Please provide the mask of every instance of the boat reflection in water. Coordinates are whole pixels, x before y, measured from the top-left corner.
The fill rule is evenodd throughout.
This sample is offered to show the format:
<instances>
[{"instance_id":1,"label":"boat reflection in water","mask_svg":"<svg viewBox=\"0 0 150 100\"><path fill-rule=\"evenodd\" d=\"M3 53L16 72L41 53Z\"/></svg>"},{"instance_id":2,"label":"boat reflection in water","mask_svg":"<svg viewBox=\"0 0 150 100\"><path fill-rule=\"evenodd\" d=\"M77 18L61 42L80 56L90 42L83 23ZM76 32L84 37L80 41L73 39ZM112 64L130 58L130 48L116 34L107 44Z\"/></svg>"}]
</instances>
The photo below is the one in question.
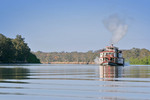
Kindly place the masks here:
<instances>
[{"instance_id":1,"label":"boat reflection in water","mask_svg":"<svg viewBox=\"0 0 150 100\"><path fill-rule=\"evenodd\" d=\"M108 66L99 66L99 69L100 81L116 81L115 78L123 77L122 76L122 70L123 72L122 68L123 70L123 66L112 66L106 65Z\"/></svg>"}]
</instances>

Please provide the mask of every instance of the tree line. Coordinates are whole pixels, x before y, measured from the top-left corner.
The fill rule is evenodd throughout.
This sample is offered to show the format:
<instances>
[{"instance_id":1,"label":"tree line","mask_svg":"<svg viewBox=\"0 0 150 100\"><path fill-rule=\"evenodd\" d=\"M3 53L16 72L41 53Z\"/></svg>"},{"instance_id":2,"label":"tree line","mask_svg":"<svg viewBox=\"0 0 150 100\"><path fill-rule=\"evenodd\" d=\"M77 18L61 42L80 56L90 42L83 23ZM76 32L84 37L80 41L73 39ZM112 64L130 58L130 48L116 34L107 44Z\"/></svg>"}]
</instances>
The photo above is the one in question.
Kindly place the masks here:
<instances>
[{"instance_id":1,"label":"tree line","mask_svg":"<svg viewBox=\"0 0 150 100\"><path fill-rule=\"evenodd\" d=\"M31 52L30 48L28 46L26 42L25 44L24 37L23 39L21 35L16 35L16 38L14 39L8 38L2 34L0 34L0 63L38 63L42 62L43 63L60 62L85 62L87 63L94 62L94 59L97 57L99 57L99 52L103 50L101 49L102 50L91 51L93 50L86 52L76 52L78 51L70 52L50 52L48 53L40 51L36 52ZM128 62L131 64L150 64L150 51L147 49L131 48L133 49L127 50L122 50L123 52L123 56L127 62Z\"/></svg>"},{"instance_id":2,"label":"tree line","mask_svg":"<svg viewBox=\"0 0 150 100\"><path fill-rule=\"evenodd\" d=\"M26 42L25 44L24 38L21 37L21 35L16 35L16 38L14 39L8 38L2 34L0 34L0 63L40 63L40 60L38 59L37 58L34 54L30 52L30 48L28 46Z\"/></svg>"},{"instance_id":3,"label":"tree line","mask_svg":"<svg viewBox=\"0 0 150 100\"><path fill-rule=\"evenodd\" d=\"M150 51L149 50L144 48L142 49L137 48L133 48L129 50L123 50L123 56L126 60L127 61L131 63L129 64L136 64L149 65L150 63Z\"/></svg>"},{"instance_id":4,"label":"tree line","mask_svg":"<svg viewBox=\"0 0 150 100\"><path fill-rule=\"evenodd\" d=\"M99 52L102 50L96 50L96 51L80 52L74 51L76 52L50 52L48 53L40 51L36 52L33 53L38 57L36 58L39 58L42 63L59 62L85 62L89 63L90 62L94 62L94 59L97 57L99 57ZM122 50L123 52L123 57L125 58L126 62L129 62L131 64L150 64L150 51L146 49L133 48L129 50Z\"/></svg>"},{"instance_id":5,"label":"tree line","mask_svg":"<svg viewBox=\"0 0 150 100\"><path fill-rule=\"evenodd\" d=\"M75 52L77 51L73 52L53 52L47 53L39 51L38 52L34 52L34 53L37 57L38 58L39 58L41 62L47 63L54 62L88 62L86 63L91 62L93 62L93 58L94 60L98 54L98 53L92 51L84 52Z\"/></svg>"}]
</instances>

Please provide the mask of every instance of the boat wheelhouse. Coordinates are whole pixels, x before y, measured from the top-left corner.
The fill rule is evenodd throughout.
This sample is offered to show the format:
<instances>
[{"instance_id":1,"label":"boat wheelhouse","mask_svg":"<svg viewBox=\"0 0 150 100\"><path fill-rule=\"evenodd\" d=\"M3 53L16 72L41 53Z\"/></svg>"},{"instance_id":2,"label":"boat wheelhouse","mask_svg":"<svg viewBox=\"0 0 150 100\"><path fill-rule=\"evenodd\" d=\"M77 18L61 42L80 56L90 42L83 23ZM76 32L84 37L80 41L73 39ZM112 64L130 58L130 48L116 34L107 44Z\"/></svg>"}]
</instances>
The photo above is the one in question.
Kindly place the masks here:
<instances>
[{"instance_id":1,"label":"boat wheelhouse","mask_svg":"<svg viewBox=\"0 0 150 100\"><path fill-rule=\"evenodd\" d=\"M122 56L122 51L120 50L118 50L118 48L114 46L113 47L113 43L111 46L107 46L104 50L103 49L101 53L100 51L100 60L99 58L100 62L100 65L111 65L115 66L116 65L124 65L124 58Z\"/></svg>"}]
</instances>

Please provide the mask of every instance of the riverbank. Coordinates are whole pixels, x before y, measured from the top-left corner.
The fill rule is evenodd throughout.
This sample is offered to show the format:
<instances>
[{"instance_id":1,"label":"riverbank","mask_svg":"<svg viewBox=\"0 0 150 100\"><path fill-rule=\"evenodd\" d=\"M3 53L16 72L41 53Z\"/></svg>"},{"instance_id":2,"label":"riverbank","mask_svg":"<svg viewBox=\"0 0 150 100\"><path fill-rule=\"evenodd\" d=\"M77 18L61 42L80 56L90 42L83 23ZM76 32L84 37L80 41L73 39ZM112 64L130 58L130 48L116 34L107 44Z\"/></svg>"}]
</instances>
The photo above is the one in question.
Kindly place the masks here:
<instances>
[{"instance_id":1,"label":"riverbank","mask_svg":"<svg viewBox=\"0 0 150 100\"><path fill-rule=\"evenodd\" d=\"M97 64L94 62L41 62L41 64ZM129 63L126 65L125 63L126 66L129 65L142 65L140 64L129 64ZM150 65L148 64L142 64L145 65Z\"/></svg>"},{"instance_id":2,"label":"riverbank","mask_svg":"<svg viewBox=\"0 0 150 100\"><path fill-rule=\"evenodd\" d=\"M40 62L43 64L95 64L95 62Z\"/></svg>"}]
</instances>

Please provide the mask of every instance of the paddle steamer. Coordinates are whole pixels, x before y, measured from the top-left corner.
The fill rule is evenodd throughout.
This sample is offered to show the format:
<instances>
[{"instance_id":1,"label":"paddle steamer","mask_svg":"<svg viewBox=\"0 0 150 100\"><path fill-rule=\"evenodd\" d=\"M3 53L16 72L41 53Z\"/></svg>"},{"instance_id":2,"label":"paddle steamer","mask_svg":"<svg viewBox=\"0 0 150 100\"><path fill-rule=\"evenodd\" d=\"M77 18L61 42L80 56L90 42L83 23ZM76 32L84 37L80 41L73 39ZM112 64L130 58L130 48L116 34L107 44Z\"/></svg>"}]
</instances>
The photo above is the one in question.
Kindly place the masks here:
<instances>
[{"instance_id":1,"label":"paddle steamer","mask_svg":"<svg viewBox=\"0 0 150 100\"><path fill-rule=\"evenodd\" d=\"M106 48L101 51L103 52L100 52L100 56L99 61L100 59L100 65L109 65L113 66L122 65L120 66L124 65L124 59L122 55L122 51L117 48L118 47L113 46L113 44L110 45L112 46L107 46Z\"/></svg>"}]
</instances>

